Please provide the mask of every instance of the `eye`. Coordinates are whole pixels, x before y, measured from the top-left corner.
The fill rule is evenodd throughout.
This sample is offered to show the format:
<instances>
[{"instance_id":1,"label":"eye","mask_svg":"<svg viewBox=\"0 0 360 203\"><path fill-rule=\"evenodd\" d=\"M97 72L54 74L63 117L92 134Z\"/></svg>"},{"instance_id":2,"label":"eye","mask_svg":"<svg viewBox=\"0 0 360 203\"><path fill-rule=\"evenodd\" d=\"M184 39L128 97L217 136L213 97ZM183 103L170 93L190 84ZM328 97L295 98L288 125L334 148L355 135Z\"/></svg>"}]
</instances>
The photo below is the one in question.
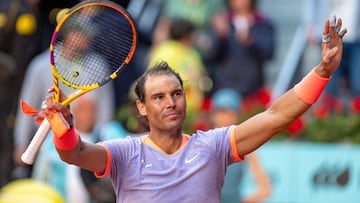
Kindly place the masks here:
<instances>
[{"instance_id":1,"label":"eye","mask_svg":"<svg viewBox=\"0 0 360 203\"><path fill-rule=\"evenodd\" d=\"M162 95L157 95L153 98L156 100L160 100L163 99L164 96Z\"/></svg>"},{"instance_id":2,"label":"eye","mask_svg":"<svg viewBox=\"0 0 360 203\"><path fill-rule=\"evenodd\" d=\"M183 91L177 91L177 93L176 91L174 95L179 97L183 95L184 94Z\"/></svg>"}]
</instances>

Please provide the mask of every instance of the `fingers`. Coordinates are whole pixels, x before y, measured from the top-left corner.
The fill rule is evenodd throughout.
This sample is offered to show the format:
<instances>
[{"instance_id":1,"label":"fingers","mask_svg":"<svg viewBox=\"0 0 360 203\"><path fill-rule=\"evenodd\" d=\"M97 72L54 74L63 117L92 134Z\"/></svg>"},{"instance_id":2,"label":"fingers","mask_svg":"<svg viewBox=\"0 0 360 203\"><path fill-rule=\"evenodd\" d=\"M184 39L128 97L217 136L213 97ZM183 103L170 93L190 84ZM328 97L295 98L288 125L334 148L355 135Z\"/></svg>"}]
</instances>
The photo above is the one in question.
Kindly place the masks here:
<instances>
[{"instance_id":1,"label":"fingers","mask_svg":"<svg viewBox=\"0 0 360 203\"><path fill-rule=\"evenodd\" d=\"M60 90L60 94L59 101L61 102L67 99L67 97L64 93L64 92Z\"/></svg>"},{"instance_id":2,"label":"fingers","mask_svg":"<svg viewBox=\"0 0 360 203\"><path fill-rule=\"evenodd\" d=\"M47 93L51 93L53 94L53 98L56 102L57 101L61 102L67 99L67 97L64 92L59 89L58 88L58 92L57 93L57 89L54 86L50 87L47 91L49 92Z\"/></svg>"},{"instance_id":3,"label":"fingers","mask_svg":"<svg viewBox=\"0 0 360 203\"><path fill-rule=\"evenodd\" d=\"M337 18L335 15L331 15L330 17L325 23L322 35L322 41L323 43L327 43L332 39L342 39L347 32L347 30L346 28L342 30L342 20L341 18Z\"/></svg>"},{"instance_id":4,"label":"fingers","mask_svg":"<svg viewBox=\"0 0 360 203\"><path fill-rule=\"evenodd\" d=\"M324 26L323 33L322 34L324 35L329 33L329 24L330 24L329 20L326 20Z\"/></svg>"},{"instance_id":5,"label":"fingers","mask_svg":"<svg viewBox=\"0 0 360 203\"><path fill-rule=\"evenodd\" d=\"M54 93L55 92L55 88L53 86L48 89L48 93Z\"/></svg>"},{"instance_id":6,"label":"fingers","mask_svg":"<svg viewBox=\"0 0 360 203\"><path fill-rule=\"evenodd\" d=\"M337 19L335 15L332 15L331 19L330 20L330 37L335 37L339 36L340 30L341 32L342 23L342 19L340 18Z\"/></svg>"},{"instance_id":7,"label":"fingers","mask_svg":"<svg viewBox=\"0 0 360 203\"><path fill-rule=\"evenodd\" d=\"M345 29L340 31L339 34L339 35L341 38L342 39L347 32L347 31L346 27Z\"/></svg>"},{"instance_id":8,"label":"fingers","mask_svg":"<svg viewBox=\"0 0 360 203\"><path fill-rule=\"evenodd\" d=\"M53 102L51 98L51 96L47 96L45 100L42 102L41 109L42 107L41 114L42 114L46 116L51 116L51 115L50 111L54 111L53 108L54 110L53 106Z\"/></svg>"},{"instance_id":9,"label":"fingers","mask_svg":"<svg viewBox=\"0 0 360 203\"><path fill-rule=\"evenodd\" d=\"M342 24L342 20L343 19L339 18L337 23L334 29L335 33L336 34L342 39L347 32L347 29L346 28L342 30L341 31Z\"/></svg>"},{"instance_id":10,"label":"fingers","mask_svg":"<svg viewBox=\"0 0 360 203\"><path fill-rule=\"evenodd\" d=\"M323 31L322 36L322 42L325 43L329 42L330 40L329 25L330 24L329 20L326 20Z\"/></svg>"},{"instance_id":11,"label":"fingers","mask_svg":"<svg viewBox=\"0 0 360 203\"><path fill-rule=\"evenodd\" d=\"M339 18L337 24L335 26L334 31L335 33L339 33L341 29L342 24L342 20L343 19Z\"/></svg>"},{"instance_id":12,"label":"fingers","mask_svg":"<svg viewBox=\"0 0 360 203\"><path fill-rule=\"evenodd\" d=\"M42 104L42 108L41 113L48 117L52 118L52 114L57 111L60 112L65 112L63 113L68 114L69 108L66 106L65 106L58 102L54 102L52 98L52 96L47 96L45 100L44 100Z\"/></svg>"},{"instance_id":13,"label":"fingers","mask_svg":"<svg viewBox=\"0 0 360 203\"><path fill-rule=\"evenodd\" d=\"M52 95L47 96L43 102L42 101L41 110L42 108L41 113L42 114L50 118L52 118L54 112L60 112L64 115L70 115L70 105L64 106L61 102L67 99L67 97L61 90L56 88L56 87L53 86L48 89L48 93L52 93Z\"/></svg>"},{"instance_id":14,"label":"fingers","mask_svg":"<svg viewBox=\"0 0 360 203\"><path fill-rule=\"evenodd\" d=\"M336 25L336 20L337 20L335 15L333 14L332 14L329 19L330 27L330 28L334 28Z\"/></svg>"}]
</instances>

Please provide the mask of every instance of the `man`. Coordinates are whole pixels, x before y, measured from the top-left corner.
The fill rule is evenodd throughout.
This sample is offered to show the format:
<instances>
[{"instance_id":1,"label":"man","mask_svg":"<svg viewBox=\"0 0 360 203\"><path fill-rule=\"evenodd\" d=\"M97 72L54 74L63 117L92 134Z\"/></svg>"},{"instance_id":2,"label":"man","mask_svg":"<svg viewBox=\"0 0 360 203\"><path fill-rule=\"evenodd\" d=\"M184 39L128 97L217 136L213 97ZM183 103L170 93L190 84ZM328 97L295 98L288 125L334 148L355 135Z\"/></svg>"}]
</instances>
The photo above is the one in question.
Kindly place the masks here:
<instances>
[{"instance_id":1,"label":"man","mask_svg":"<svg viewBox=\"0 0 360 203\"><path fill-rule=\"evenodd\" d=\"M341 30L342 21L334 16L326 21L323 32L322 61L303 80L277 100L265 111L256 115L240 124L206 131L198 131L191 136L182 133L182 125L186 116L186 102L182 79L165 63L161 63L146 71L137 81L135 91L138 97L136 103L139 113L148 124L150 130L148 135L107 141L100 144L93 144L82 142L72 125L69 108L58 102L52 102L50 97L47 97L47 107L42 111L49 121L54 132L62 132L67 129L63 134L54 134L53 141L62 160L94 172L99 177L110 175L119 202L220 202L221 191L227 166L235 162L241 161L245 155L250 153L259 147L281 131L286 129L292 122L309 109L318 98L328 82L331 75L337 68L341 60L342 50L342 39L347 29ZM65 118L66 125L59 117Z\"/></svg>"}]
</instances>

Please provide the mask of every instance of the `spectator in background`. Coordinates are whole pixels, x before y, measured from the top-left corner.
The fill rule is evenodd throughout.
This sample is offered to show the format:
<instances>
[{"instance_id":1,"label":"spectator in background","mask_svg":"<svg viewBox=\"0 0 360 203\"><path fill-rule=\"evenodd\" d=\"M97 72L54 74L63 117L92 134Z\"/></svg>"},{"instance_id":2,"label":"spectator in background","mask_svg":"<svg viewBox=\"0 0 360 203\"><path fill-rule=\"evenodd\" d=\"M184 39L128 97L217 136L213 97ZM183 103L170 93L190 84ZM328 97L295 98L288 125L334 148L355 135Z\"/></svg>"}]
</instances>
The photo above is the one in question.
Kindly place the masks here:
<instances>
[{"instance_id":1,"label":"spectator in background","mask_svg":"<svg viewBox=\"0 0 360 203\"><path fill-rule=\"evenodd\" d=\"M343 21L343 26L347 27L349 31L347 35L343 40L343 58L338 70L333 75L331 81L325 90L319 103L313 109L315 116L321 117L326 116L332 113L344 113L349 112L356 113L360 113L360 69L357 67L360 62L360 2L356 0L308 0L304 3L305 13L305 22L308 28L308 46L321 43L321 30L315 29L321 22L333 13L342 17ZM344 96L349 98L349 100L343 98Z\"/></svg>"},{"instance_id":2,"label":"spectator in background","mask_svg":"<svg viewBox=\"0 0 360 203\"><path fill-rule=\"evenodd\" d=\"M242 110L246 111L249 108L253 109L260 107L262 111L270 101L270 95L266 87L264 72L265 63L273 57L275 46L275 30L273 25L269 19L263 14L257 10L257 0L227 0L228 11L217 15L213 17L214 40L213 46L208 53L214 64L214 72L213 76L214 84L214 91L224 88L233 88L241 95L243 95L245 108Z\"/></svg>"},{"instance_id":3,"label":"spectator in background","mask_svg":"<svg viewBox=\"0 0 360 203\"><path fill-rule=\"evenodd\" d=\"M149 54L149 63L148 67L152 67L156 63L161 60L167 61L169 65L177 72L179 73L184 80L184 89L186 94L186 98L188 102L188 118L186 126L188 126L200 110L207 89L205 84L207 79L207 73L201 57L198 51L194 47L194 42L193 38L195 30L194 25L188 20L181 18L173 18L171 21L169 33L169 39L166 40L154 46Z\"/></svg>"},{"instance_id":4,"label":"spectator in background","mask_svg":"<svg viewBox=\"0 0 360 203\"><path fill-rule=\"evenodd\" d=\"M136 105L136 101L137 97L134 90L135 88L135 82L133 82L130 87L130 89L128 93L126 102L123 103L119 108L116 113L115 118L117 122L121 123L128 132L134 135L139 135L149 131L149 129L147 125L139 119L139 114Z\"/></svg>"},{"instance_id":5,"label":"spectator in background","mask_svg":"<svg viewBox=\"0 0 360 203\"><path fill-rule=\"evenodd\" d=\"M255 152L250 153L252 154L247 155L244 162L233 164L228 167L226 173L224 183L221 194L221 203L250 203L261 202L270 196L271 191L271 187L268 176L262 167ZM212 110L209 115L210 121L210 126L213 128L219 128L231 125L237 125L240 121L239 117L241 102L241 97L236 90L228 88L217 90L212 97ZM251 175L253 175L257 190L249 195L245 196L241 192L241 187L245 170L249 170Z\"/></svg>"},{"instance_id":6,"label":"spectator in background","mask_svg":"<svg viewBox=\"0 0 360 203\"><path fill-rule=\"evenodd\" d=\"M0 116L0 126L1 130L0 135L0 171L2 171L0 178L0 187L8 181L9 181L12 165L11 157L10 155L12 150L12 134L14 126L15 111L18 103L18 96L26 68L29 62L36 54L40 52L39 17L38 5L41 0L1 0L0 3L0 94L1 92L0 107L1 111Z\"/></svg>"},{"instance_id":7,"label":"spectator in background","mask_svg":"<svg viewBox=\"0 0 360 203\"><path fill-rule=\"evenodd\" d=\"M154 31L152 42L155 45L169 38L169 30L171 23L171 19L175 17L185 19L189 21L193 24L195 28L194 35L194 43L195 47L199 50L202 57L206 57L205 54L208 49L211 42L209 35L210 30L211 26L211 20L214 14L218 13L224 9L224 4L223 0L164 0L163 3L163 8L158 22Z\"/></svg>"}]
</instances>

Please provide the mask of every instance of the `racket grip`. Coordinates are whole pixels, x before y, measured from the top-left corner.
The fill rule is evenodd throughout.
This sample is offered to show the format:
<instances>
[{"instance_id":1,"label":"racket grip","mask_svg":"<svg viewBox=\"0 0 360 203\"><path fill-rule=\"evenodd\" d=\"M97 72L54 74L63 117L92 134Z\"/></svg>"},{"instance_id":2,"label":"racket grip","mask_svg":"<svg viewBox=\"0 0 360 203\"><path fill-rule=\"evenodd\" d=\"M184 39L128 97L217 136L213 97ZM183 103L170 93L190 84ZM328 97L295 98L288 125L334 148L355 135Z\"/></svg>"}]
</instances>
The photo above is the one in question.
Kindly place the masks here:
<instances>
[{"instance_id":1,"label":"racket grip","mask_svg":"<svg viewBox=\"0 0 360 203\"><path fill-rule=\"evenodd\" d=\"M24 153L22 154L21 159L23 162L29 165L31 165L33 164L40 149L45 140L51 129L49 121L46 119L44 119L34 136L31 141L29 145L26 149Z\"/></svg>"}]
</instances>

